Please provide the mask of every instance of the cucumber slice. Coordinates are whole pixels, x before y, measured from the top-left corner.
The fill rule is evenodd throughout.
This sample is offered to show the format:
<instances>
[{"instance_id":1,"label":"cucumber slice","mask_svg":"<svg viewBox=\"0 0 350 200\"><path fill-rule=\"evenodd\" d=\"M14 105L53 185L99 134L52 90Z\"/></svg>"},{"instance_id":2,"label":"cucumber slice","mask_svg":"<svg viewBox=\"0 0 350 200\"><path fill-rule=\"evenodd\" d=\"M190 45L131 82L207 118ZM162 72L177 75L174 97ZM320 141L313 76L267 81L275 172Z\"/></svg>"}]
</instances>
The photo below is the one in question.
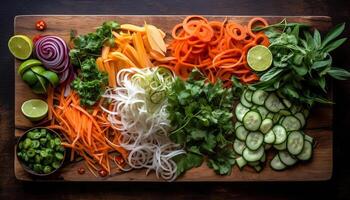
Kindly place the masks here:
<instances>
[{"instance_id":1,"label":"cucumber slice","mask_svg":"<svg viewBox=\"0 0 350 200\"><path fill-rule=\"evenodd\" d=\"M258 173L262 171L263 167L261 165L257 165L252 168L254 168L257 173L258 171Z\"/></svg>"},{"instance_id":2,"label":"cucumber slice","mask_svg":"<svg viewBox=\"0 0 350 200\"><path fill-rule=\"evenodd\" d=\"M277 123L282 124L283 120L284 120L285 116L281 116Z\"/></svg>"},{"instance_id":3,"label":"cucumber slice","mask_svg":"<svg viewBox=\"0 0 350 200\"><path fill-rule=\"evenodd\" d=\"M273 118L275 114L271 112L269 112L266 116L265 118L273 119Z\"/></svg>"},{"instance_id":4,"label":"cucumber slice","mask_svg":"<svg viewBox=\"0 0 350 200\"><path fill-rule=\"evenodd\" d=\"M257 161L261 159L263 157L264 153L264 148L262 145L261 147L254 151L249 149L250 148L246 148L243 152L243 157L246 161L251 162Z\"/></svg>"},{"instance_id":5,"label":"cucumber slice","mask_svg":"<svg viewBox=\"0 0 350 200\"><path fill-rule=\"evenodd\" d=\"M301 126L302 129L304 127L306 122L305 119L304 115L300 112L299 112L294 115L300 122Z\"/></svg>"},{"instance_id":6,"label":"cucumber slice","mask_svg":"<svg viewBox=\"0 0 350 200\"><path fill-rule=\"evenodd\" d=\"M282 122L281 124L286 130L286 131L290 132L288 131L295 131L300 129L301 128L301 124L299 120L296 117L292 116L286 116Z\"/></svg>"},{"instance_id":7,"label":"cucumber slice","mask_svg":"<svg viewBox=\"0 0 350 200\"><path fill-rule=\"evenodd\" d=\"M287 143L285 140L283 143L279 144L274 144L273 146L275 149L280 151L288 149L287 148Z\"/></svg>"},{"instance_id":8,"label":"cucumber slice","mask_svg":"<svg viewBox=\"0 0 350 200\"><path fill-rule=\"evenodd\" d=\"M302 107L298 105L292 105L290 109L290 110L292 113L293 114L297 113L297 112L301 111Z\"/></svg>"},{"instance_id":9,"label":"cucumber slice","mask_svg":"<svg viewBox=\"0 0 350 200\"><path fill-rule=\"evenodd\" d=\"M288 166L290 166L294 165L297 161L297 159L296 159L286 151L279 151L278 155L282 163L283 163Z\"/></svg>"},{"instance_id":10,"label":"cucumber slice","mask_svg":"<svg viewBox=\"0 0 350 200\"><path fill-rule=\"evenodd\" d=\"M279 121L282 116L280 113L275 113L272 119L275 124L279 122Z\"/></svg>"},{"instance_id":11,"label":"cucumber slice","mask_svg":"<svg viewBox=\"0 0 350 200\"><path fill-rule=\"evenodd\" d=\"M265 134L271 129L273 125L273 121L271 119L267 118L263 120L260 126L260 131Z\"/></svg>"},{"instance_id":12,"label":"cucumber slice","mask_svg":"<svg viewBox=\"0 0 350 200\"><path fill-rule=\"evenodd\" d=\"M314 140L315 139L310 136L306 134L304 134L304 139L312 144L313 144Z\"/></svg>"},{"instance_id":13,"label":"cucumber slice","mask_svg":"<svg viewBox=\"0 0 350 200\"><path fill-rule=\"evenodd\" d=\"M238 121L242 121L243 118L248 111L249 113L249 109L245 107L240 103L238 103L235 109L235 114Z\"/></svg>"},{"instance_id":14,"label":"cucumber slice","mask_svg":"<svg viewBox=\"0 0 350 200\"><path fill-rule=\"evenodd\" d=\"M265 119L269 112L265 107L261 106L257 107L257 109L260 114L263 120L264 119Z\"/></svg>"},{"instance_id":15,"label":"cucumber slice","mask_svg":"<svg viewBox=\"0 0 350 200\"><path fill-rule=\"evenodd\" d=\"M276 156L271 160L270 165L272 169L279 171L283 170L288 166L284 164L283 164L280 159L278 155L274 155Z\"/></svg>"},{"instance_id":16,"label":"cucumber slice","mask_svg":"<svg viewBox=\"0 0 350 200\"><path fill-rule=\"evenodd\" d=\"M242 169L247 163L247 161L242 157L240 157L236 159L236 162L239 168Z\"/></svg>"},{"instance_id":17,"label":"cucumber slice","mask_svg":"<svg viewBox=\"0 0 350 200\"><path fill-rule=\"evenodd\" d=\"M287 144L287 149L290 154L294 155L298 155L303 150L304 142L304 134L303 134L299 131L293 131L288 135Z\"/></svg>"},{"instance_id":18,"label":"cucumber slice","mask_svg":"<svg viewBox=\"0 0 350 200\"><path fill-rule=\"evenodd\" d=\"M265 134L264 138L264 142L268 144L273 144L275 142L275 138L276 138L274 133L271 129L267 134Z\"/></svg>"},{"instance_id":19,"label":"cucumber slice","mask_svg":"<svg viewBox=\"0 0 350 200\"><path fill-rule=\"evenodd\" d=\"M280 114L286 116L293 114L289 111L290 110L283 109L279 111Z\"/></svg>"},{"instance_id":20,"label":"cucumber slice","mask_svg":"<svg viewBox=\"0 0 350 200\"><path fill-rule=\"evenodd\" d=\"M259 161L256 161L252 162L248 162L248 166L249 165L253 167L258 165L261 163Z\"/></svg>"},{"instance_id":21,"label":"cucumber slice","mask_svg":"<svg viewBox=\"0 0 350 200\"><path fill-rule=\"evenodd\" d=\"M245 129L244 126L239 126L236 130L236 136L239 140L244 141L245 141L249 132L247 132L249 131Z\"/></svg>"},{"instance_id":22,"label":"cucumber slice","mask_svg":"<svg viewBox=\"0 0 350 200\"><path fill-rule=\"evenodd\" d=\"M255 104L260 105L264 105L264 103L268 96L268 93L262 90L257 90L253 93L252 98L252 102Z\"/></svg>"},{"instance_id":23,"label":"cucumber slice","mask_svg":"<svg viewBox=\"0 0 350 200\"><path fill-rule=\"evenodd\" d=\"M265 101L265 106L269 111L274 112L278 112L282 109L284 109L284 106L283 105L277 96L273 93L271 93L267 98Z\"/></svg>"},{"instance_id":24,"label":"cucumber slice","mask_svg":"<svg viewBox=\"0 0 350 200\"><path fill-rule=\"evenodd\" d=\"M245 143L242 141L238 139L235 139L234 144L233 142L233 147L236 153L240 155L242 155L243 151L246 147Z\"/></svg>"},{"instance_id":25,"label":"cucumber slice","mask_svg":"<svg viewBox=\"0 0 350 200\"><path fill-rule=\"evenodd\" d=\"M253 92L252 90L247 90L249 89L245 90L244 95L245 99L249 102L252 102L252 98Z\"/></svg>"},{"instance_id":26,"label":"cucumber slice","mask_svg":"<svg viewBox=\"0 0 350 200\"><path fill-rule=\"evenodd\" d=\"M234 127L236 129L240 126L244 125L239 121L236 121Z\"/></svg>"},{"instance_id":27,"label":"cucumber slice","mask_svg":"<svg viewBox=\"0 0 350 200\"><path fill-rule=\"evenodd\" d=\"M240 99L240 103L244 106L248 108L252 107L253 104L247 101L244 95L242 95Z\"/></svg>"},{"instance_id":28,"label":"cucumber slice","mask_svg":"<svg viewBox=\"0 0 350 200\"><path fill-rule=\"evenodd\" d=\"M298 159L303 161L310 160L312 156L312 151L313 151L311 142L310 142L306 140L304 143L303 149L299 155L297 155L297 157Z\"/></svg>"},{"instance_id":29,"label":"cucumber slice","mask_svg":"<svg viewBox=\"0 0 350 200\"><path fill-rule=\"evenodd\" d=\"M250 111L246 113L246 114L243 118L243 124L246 129L252 131L257 131L259 128L261 124L262 119L259 113L254 111Z\"/></svg>"},{"instance_id":30,"label":"cucumber slice","mask_svg":"<svg viewBox=\"0 0 350 200\"><path fill-rule=\"evenodd\" d=\"M282 101L285 107L289 109L292 105L290 101L289 100L284 98L283 100L282 98Z\"/></svg>"},{"instance_id":31,"label":"cucumber slice","mask_svg":"<svg viewBox=\"0 0 350 200\"><path fill-rule=\"evenodd\" d=\"M247 147L252 150L256 150L263 145L264 135L262 133L258 132L250 132L247 137L245 142Z\"/></svg>"},{"instance_id":32,"label":"cucumber slice","mask_svg":"<svg viewBox=\"0 0 350 200\"><path fill-rule=\"evenodd\" d=\"M287 139L287 134L286 130L283 126L279 125L275 125L272 130L273 130L274 133L276 138L274 144L280 144L286 141Z\"/></svg>"}]
</instances>

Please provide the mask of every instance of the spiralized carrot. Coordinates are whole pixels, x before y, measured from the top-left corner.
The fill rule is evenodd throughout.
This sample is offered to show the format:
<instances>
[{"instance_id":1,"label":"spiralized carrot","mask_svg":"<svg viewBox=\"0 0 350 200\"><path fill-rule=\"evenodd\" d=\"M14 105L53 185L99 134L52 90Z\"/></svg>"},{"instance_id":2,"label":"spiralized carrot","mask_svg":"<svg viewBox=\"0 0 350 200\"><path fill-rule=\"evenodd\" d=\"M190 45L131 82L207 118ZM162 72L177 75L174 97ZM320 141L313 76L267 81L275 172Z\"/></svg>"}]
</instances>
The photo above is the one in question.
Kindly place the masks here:
<instances>
[{"instance_id":1,"label":"spiralized carrot","mask_svg":"<svg viewBox=\"0 0 350 200\"><path fill-rule=\"evenodd\" d=\"M125 160L128 156L128 152L123 148L117 145L118 138L120 137L119 131L112 127L111 123L107 119L107 114L101 110L99 105L93 108L92 113L79 106L79 97L75 92L71 92L68 97L64 97L63 89L59 92L54 92L52 98L57 104L49 107L50 111L52 114L51 124L48 128L56 129L63 133L63 135L66 141L61 144L64 146L71 149L71 160L74 160L75 154L79 155L84 158L89 170L95 175L96 175L95 171L102 169L106 171L110 174L112 173L112 167L109 160L114 160L117 155L113 156L117 151ZM119 170L119 166L113 166L113 169ZM113 144L109 143L114 140Z\"/></svg>"},{"instance_id":2,"label":"spiralized carrot","mask_svg":"<svg viewBox=\"0 0 350 200\"><path fill-rule=\"evenodd\" d=\"M218 21L209 21L205 18L201 16L189 16L184 19L182 23L175 25L172 31L172 40L169 47L171 58L161 64L170 69L185 80L193 68L199 68L207 77L210 82L214 82L220 78L224 82L225 86L230 86L231 82L230 80L232 76L236 76L242 83L250 83L258 81L259 77L254 73L248 65L246 59L248 50L258 44L268 46L270 42L263 32L256 33L251 30L256 26L268 26L267 20L260 18L252 18L246 26L240 24L226 19L222 22Z\"/></svg>"}]
</instances>

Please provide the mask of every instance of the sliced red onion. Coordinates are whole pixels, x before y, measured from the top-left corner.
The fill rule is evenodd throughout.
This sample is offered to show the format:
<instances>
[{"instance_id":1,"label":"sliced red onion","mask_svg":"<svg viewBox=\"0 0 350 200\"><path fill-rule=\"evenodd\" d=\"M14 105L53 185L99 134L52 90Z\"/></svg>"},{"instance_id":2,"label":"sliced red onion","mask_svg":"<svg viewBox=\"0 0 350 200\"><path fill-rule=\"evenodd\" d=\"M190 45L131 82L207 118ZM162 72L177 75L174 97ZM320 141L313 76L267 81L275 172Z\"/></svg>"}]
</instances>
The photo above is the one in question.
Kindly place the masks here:
<instances>
[{"instance_id":1,"label":"sliced red onion","mask_svg":"<svg viewBox=\"0 0 350 200\"><path fill-rule=\"evenodd\" d=\"M35 42L35 52L36 57L40 60L47 69L55 72L59 74L60 79L60 83L65 82L69 76L70 73L74 73L69 59L69 49L67 45L63 39L59 37L55 36L44 36Z\"/></svg>"}]
</instances>

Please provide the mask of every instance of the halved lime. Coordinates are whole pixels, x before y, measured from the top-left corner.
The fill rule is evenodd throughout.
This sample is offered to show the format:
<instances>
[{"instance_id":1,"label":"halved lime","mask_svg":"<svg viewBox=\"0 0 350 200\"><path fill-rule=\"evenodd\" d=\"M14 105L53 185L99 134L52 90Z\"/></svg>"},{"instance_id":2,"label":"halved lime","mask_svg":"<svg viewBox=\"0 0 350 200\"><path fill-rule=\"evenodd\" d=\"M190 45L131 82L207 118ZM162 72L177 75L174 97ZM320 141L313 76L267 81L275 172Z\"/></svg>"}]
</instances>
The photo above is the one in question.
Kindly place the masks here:
<instances>
[{"instance_id":1,"label":"halved lime","mask_svg":"<svg viewBox=\"0 0 350 200\"><path fill-rule=\"evenodd\" d=\"M42 66L34 66L30 68L32 71L39 75L43 75L41 74L43 73L47 70Z\"/></svg>"},{"instance_id":2,"label":"halved lime","mask_svg":"<svg viewBox=\"0 0 350 200\"><path fill-rule=\"evenodd\" d=\"M16 58L24 60L29 58L31 56L33 49L33 44L32 40L28 37L24 35L13 35L8 42L8 47L10 51Z\"/></svg>"},{"instance_id":3,"label":"halved lime","mask_svg":"<svg viewBox=\"0 0 350 200\"><path fill-rule=\"evenodd\" d=\"M36 59L29 59L27 60L22 63L21 64L18 69L18 74L22 75L22 74L30 68L34 66L38 66L42 65L42 62Z\"/></svg>"},{"instance_id":4,"label":"halved lime","mask_svg":"<svg viewBox=\"0 0 350 200\"><path fill-rule=\"evenodd\" d=\"M38 99L31 99L24 102L21 107L22 112L29 120L34 121L38 121L46 117L46 116L48 112L48 106L46 102L42 100Z\"/></svg>"},{"instance_id":5,"label":"halved lime","mask_svg":"<svg viewBox=\"0 0 350 200\"><path fill-rule=\"evenodd\" d=\"M24 72L22 77L23 81L25 81L28 85L32 86L33 85L37 82L38 82L38 79L35 73L31 70L28 70Z\"/></svg>"},{"instance_id":6,"label":"halved lime","mask_svg":"<svg viewBox=\"0 0 350 200\"><path fill-rule=\"evenodd\" d=\"M60 82L58 75L54 72L50 71L44 71L41 75L47 79L53 86L54 87L58 86Z\"/></svg>"},{"instance_id":7,"label":"halved lime","mask_svg":"<svg viewBox=\"0 0 350 200\"><path fill-rule=\"evenodd\" d=\"M266 47L262 45L258 45L253 47L248 51L247 58L248 65L254 70L257 71L263 71L267 69L271 66L273 58L272 55L271 51Z\"/></svg>"}]
</instances>

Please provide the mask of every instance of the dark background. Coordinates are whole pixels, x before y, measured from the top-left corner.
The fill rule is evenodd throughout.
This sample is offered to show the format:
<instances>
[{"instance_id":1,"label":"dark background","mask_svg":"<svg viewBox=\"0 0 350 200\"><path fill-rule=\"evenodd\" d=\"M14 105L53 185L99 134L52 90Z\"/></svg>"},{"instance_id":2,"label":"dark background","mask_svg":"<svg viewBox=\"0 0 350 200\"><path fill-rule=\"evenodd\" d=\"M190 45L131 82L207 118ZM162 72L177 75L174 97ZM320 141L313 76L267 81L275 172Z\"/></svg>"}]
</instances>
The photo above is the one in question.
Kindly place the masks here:
<instances>
[{"instance_id":1,"label":"dark background","mask_svg":"<svg viewBox=\"0 0 350 200\"><path fill-rule=\"evenodd\" d=\"M332 180L324 182L276 183L147 183L30 183L20 182L15 179L13 167L14 147L14 80L14 60L7 49L7 41L13 33L13 20L16 15L33 14L131 14L173 14L250 15L328 15L332 17L334 24L344 21L348 23L344 36L348 36L350 31L350 1L302 0L252 0L248 1L238 0L207 1L203 0L171 0L155 1L139 0L135 1L129 0L123 1L101 0L92 1L86 0L61 0L57 1L41 0L14 0L10 1L1 1L0 10L0 126L0 199L4 200L17 199L137 199L259 199L312 199L320 197L327 199L350 199L350 177L348 161L349 161L349 141L350 114L349 110L350 94L350 81L334 82L335 114L334 123L334 167ZM350 42L347 43L334 52L335 61L334 65L350 69Z\"/></svg>"}]
</instances>

